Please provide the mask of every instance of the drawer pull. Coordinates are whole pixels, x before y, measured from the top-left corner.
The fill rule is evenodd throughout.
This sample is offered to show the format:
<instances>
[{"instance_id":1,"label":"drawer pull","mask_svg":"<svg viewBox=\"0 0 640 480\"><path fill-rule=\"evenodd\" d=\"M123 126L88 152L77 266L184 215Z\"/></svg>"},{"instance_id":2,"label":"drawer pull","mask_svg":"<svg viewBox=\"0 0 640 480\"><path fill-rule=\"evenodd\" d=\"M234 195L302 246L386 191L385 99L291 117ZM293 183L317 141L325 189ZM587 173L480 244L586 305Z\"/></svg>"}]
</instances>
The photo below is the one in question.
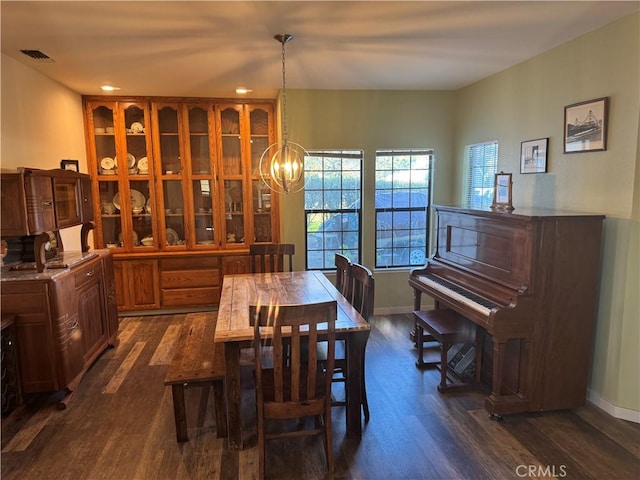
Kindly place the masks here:
<instances>
[{"instance_id":1,"label":"drawer pull","mask_svg":"<svg viewBox=\"0 0 640 480\"><path fill-rule=\"evenodd\" d=\"M95 272L92 270L86 273L87 278L88 277L92 277L93 276Z\"/></svg>"}]
</instances>

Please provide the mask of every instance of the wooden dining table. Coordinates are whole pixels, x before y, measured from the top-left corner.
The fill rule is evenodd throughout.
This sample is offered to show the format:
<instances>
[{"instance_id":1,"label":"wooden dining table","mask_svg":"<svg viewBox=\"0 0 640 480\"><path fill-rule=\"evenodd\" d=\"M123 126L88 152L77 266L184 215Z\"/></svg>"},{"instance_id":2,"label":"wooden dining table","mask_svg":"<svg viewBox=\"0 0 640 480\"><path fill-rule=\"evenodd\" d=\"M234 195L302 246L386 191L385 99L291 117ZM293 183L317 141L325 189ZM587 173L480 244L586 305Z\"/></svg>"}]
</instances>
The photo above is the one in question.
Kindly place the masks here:
<instances>
[{"instance_id":1,"label":"wooden dining table","mask_svg":"<svg viewBox=\"0 0 640 480\"><path fill-rule=\"evenodd\" d=\"M249 305L290 304L303 304L337 300L336 339L345 341L345 351L347 363L346 404L346 437L359 439L362 433L361 412L361 381L364 346L370 331L370 325L335 287L322 272L316 271L287 272L228 275L224 276L215 334L216 349L221 343L224 349L225 363L225 392L227 407L227 429L230 448L243 449L243 438L241 409L240 358L241 348L252 347L253 329L250 323L249 312Z\"/></svg>"}]
</instances>

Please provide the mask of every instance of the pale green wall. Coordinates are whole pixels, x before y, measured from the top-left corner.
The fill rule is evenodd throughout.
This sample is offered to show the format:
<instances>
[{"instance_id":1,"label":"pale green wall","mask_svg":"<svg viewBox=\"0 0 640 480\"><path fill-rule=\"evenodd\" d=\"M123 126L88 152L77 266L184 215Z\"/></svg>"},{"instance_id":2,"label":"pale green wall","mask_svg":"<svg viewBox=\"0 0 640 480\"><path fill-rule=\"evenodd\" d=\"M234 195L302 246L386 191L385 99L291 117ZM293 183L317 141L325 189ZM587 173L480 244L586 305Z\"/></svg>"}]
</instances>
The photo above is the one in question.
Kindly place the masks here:
<instances>
[{"instance_id":1,"label":"pale green wall","mask_svg":"<svg viewBox=\"0 0 640 480\"><path fill-rule=\"evenodd\" d=\"M364 151L363 182L363 255L362 262L373 270L374 260L374 217L373 194L375 153L377 149L426 147L435 149L435 182L433 195L435 201L446 202L452 200L452 128L453 92L445 92L287 90L288 131L290 140L300 143L307 149L360 149ZM409 311L413 303L412 291L408 285L408 269L390 271L376 271L376 312ZM304 193L281 197L281 228L284 241L296 243L301 254L295 256L295 269L304 269Z\"/></svg>"},{"instance_id":2,"label":"pale green wall","mask_svg":"<svg viewBox=\"0 0 640 480\"><path fill-rule=\"evenodd\" d=\"M464 145L492 139L499 140L499 170L513 173L513 202L515 207L536 206L602 213L606 215L596 340L590 389L592 398L601 398L619 408L640 411L640 393L638 367L640 356L639 261L638 238L639 209L638 204L638 152L640 97L639 31L640 14L634 14L595 31L457 92L454 149L457 166L455 177L461 179ZM607 151L565 155L562 150L564 105L606 96L611 97ZM548 174L519 174L520 142L549 136L549 153ZM463 185L459 180L457 185L458 199Z\"/></svg>"}]
</instances>

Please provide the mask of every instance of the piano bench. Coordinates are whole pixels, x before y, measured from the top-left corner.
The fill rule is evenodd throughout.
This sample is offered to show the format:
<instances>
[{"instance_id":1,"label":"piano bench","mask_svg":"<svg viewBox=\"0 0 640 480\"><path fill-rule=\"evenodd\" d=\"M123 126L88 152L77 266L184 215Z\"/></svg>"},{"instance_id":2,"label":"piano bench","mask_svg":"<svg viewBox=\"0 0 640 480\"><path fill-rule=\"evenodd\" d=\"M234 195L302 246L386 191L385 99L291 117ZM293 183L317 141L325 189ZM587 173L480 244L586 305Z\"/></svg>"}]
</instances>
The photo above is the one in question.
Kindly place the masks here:
<instances>
[{"instance_id":1,"label":"piano bench","mask_svg":"<svg viewBox=\"0 0 640 480\"><path fill-rule=\"evenodd\" d=\"M463 343L476 343L476 327L474 323L452 310L444 308L425 311L413 311L416 329L416 344L418 351L417 367L423 369L433 365L439 366L441 373L441 380L437 390L443 392L450 389L469 385L452 378L448 383L447 370L448 361L447 353L454 344ZM440 344L440 357L438 361L424 362L424 336L425 332Z\"/></svg>"}]
</instances>

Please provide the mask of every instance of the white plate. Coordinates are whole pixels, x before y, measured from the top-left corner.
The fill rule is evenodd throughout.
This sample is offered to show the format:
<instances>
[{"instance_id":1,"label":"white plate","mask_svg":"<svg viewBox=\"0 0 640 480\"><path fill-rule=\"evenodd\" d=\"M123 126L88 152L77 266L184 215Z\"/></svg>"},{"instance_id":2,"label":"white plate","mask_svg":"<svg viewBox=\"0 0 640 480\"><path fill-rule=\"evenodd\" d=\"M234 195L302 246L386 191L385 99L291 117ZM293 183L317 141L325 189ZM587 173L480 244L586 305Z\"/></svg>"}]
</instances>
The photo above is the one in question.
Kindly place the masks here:
<instances>
[{"instance_id":1,"label":"white plate","mask_svg":"<svg viewBox=\"0 0 640 480\"><path fill-rule=\"evenodd\" d=\"M136 164L136 157L129 153L127 156L128 162L128 167L129 169L134 167Z\"/></svg>"},{"instance_id":2,"label":"white plate","mask_svg":"<svg viewBox=\"0 0 640 480\"><path fill-rule=\"evenodd\" d=\"M145 207L146 199L142 193L134 189L130 189L130 195L131 208L133 209L137 208L142 209ZM121 206L120 202L119 192L114 195L112 202L119 211Z\"/></svg>"},{"instance_id":3,"label":"white plate","mask_svg":"<svg viewBox=\"0 0 640 480\"><path fill-rule=\"evenodd\" d=\"M147 157L143 157L138 160L138 165L137 165L140 172L145 172L145 174L148 170L148 159Z\"/></svg>"},{"instance_id":4,"label":"white plate","mask_svg":"<svg viewBox=\"0 0 640 480\"><path fill-rule=\"evenodd\" d=\"M170 245L176 245L179 241L179 237L176 231L171 228L167 228L166 230L166 234L167 244Z\"/></svg>"},{"instance_id":5,"label":"white plate","mask_svg":"<svg viewBox=\"0 0 640 480\"><path fill-rule=\"evenodd\" d=\"M133 122L135 123L132 123L130 128L133 133L141 133L144 131L144 127L141 123L137 122Z\"/></svg>"},{"instance_id":6,"label":"white plate","mask_svg":"<svg viewBox=\"0 0 640 480\"><path fill-rule=\"evenodd\" d=\"M110 170L114 168L115 164L114 159L110 157L105 157L101 160L100 164L102 168L106 170Z\"/></svg>"}]
</instances>

